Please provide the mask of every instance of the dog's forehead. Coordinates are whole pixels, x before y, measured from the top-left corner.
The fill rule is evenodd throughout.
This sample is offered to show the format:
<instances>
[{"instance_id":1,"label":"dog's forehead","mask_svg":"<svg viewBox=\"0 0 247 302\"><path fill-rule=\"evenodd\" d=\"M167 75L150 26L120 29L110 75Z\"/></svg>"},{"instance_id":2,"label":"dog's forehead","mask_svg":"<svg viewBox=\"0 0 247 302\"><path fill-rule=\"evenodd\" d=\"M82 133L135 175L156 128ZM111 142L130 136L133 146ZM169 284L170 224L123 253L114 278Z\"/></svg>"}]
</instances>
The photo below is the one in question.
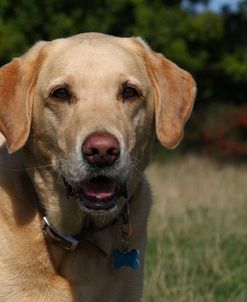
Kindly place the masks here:
<instances>
[{"instance_id":1,"label":"dog's forehead","mask_svg":"<svg viewBox=\"0 0 247 302\"><path fill-rule=\"evenodd\" d=\"M144 69L136 53L131 47L131 43L130 39L113 38L99 38L72 39L67 39L56 42L48 55L47 61L44 63L43 71L46 75L46 79L50 80L65 75L74 75L78 78L92 78L96 79L97 76L102 76L122 74L129 74L138 77L143 77Z\"/></svg>"}]
</instances>

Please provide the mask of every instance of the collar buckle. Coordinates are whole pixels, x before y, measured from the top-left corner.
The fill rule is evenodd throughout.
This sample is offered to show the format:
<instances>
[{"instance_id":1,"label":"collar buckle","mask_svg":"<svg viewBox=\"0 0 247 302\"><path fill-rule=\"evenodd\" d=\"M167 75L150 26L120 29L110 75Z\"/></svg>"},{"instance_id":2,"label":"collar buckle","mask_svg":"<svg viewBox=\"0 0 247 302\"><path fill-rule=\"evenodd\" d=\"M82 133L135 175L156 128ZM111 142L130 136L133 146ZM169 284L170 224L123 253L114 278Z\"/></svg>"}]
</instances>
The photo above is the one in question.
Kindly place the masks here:
<instances>
[{"instance_id":1,"label":"collar buckle","mask_svg":"<svg viewBox=\"0 0 247 302\"><path fill-rule=\"evenodd\" d=\"M41 228L46 238L50 239L68 251L74 251L77 247L79 245L79 241L73 237L69 235L63 235L56 230L49 222L46 216L44 216L41 223Z\"/></svg>"}]
</instances>

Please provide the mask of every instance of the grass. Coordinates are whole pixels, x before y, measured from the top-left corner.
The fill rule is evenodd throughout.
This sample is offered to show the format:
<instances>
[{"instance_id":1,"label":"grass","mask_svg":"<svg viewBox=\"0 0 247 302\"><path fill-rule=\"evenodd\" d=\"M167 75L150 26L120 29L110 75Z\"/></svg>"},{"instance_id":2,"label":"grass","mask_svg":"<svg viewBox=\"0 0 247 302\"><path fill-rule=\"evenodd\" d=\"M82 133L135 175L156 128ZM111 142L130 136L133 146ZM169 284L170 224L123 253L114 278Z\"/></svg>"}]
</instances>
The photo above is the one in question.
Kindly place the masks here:
<instances>
[{"instance_id":1,"label":"grass","mask_svg":"<svg viewBox=\"0 0 247 302\"><path fill-rule=\"evenodd\" d=\"M147 173L152 185L154 193L154 202L149 223L149 239L146 259L144 301L151 302L247 302L247 169L247 165L220 164L206 158L200 158L192 155L188 155L162 164L156 162L152 164Z\"/></svg>"}]
</instances>

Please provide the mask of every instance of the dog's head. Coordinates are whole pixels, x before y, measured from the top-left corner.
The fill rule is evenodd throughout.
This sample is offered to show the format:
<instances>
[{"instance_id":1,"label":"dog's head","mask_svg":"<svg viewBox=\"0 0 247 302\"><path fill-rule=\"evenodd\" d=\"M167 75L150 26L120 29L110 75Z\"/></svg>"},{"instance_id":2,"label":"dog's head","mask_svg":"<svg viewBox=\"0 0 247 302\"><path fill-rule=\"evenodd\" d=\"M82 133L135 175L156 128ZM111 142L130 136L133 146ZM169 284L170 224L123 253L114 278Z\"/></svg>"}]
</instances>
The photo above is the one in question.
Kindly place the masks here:
<instances>
[{"instance_id":1,"label":"dog's head","mask_svg":"<svg viewBox=\"0 0 247 302\"><path fill-rule=\"evenodd\" d=\"M154 129L161 144L169 148L174 148L182 138L184 125L192 109L196 90L194 81L190 74L183 70L160 54L155 53L140 38L118 38L101 34L83 34L69 38L37 43L23 56L14 60L0 69L0 131L4 134L9 152L14 152L25 146L26 160L28 168L33 167L32 177L38 193L52 223L63 232L74 233L78 232L86 220L101 225L114 219L124 205L127 195L131 196L141 178L141 174L148 162L149 151Z\"/></svg>"}]
</instances>

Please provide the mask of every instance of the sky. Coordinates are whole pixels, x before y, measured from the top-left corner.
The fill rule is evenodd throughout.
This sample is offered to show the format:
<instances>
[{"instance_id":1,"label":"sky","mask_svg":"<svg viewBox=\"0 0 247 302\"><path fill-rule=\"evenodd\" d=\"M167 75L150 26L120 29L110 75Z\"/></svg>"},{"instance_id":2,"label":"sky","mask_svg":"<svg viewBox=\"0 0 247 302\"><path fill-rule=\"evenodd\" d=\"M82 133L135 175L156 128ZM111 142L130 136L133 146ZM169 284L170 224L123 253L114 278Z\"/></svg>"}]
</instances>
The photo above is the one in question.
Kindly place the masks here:
<instances>
[{"instance_id":1,"label":"sky","mask_svg":"<svg viewBox=\"0 0 247 302\"><path fill-rule=\"evenodd\" d=\"M211 0L211 2L209 6L210 10L217 11L219 11L222 5L226 4L231 6L233 9L237 7L239 0Z\"/></svg>"},{"instance_id":2,"label":"sky","mask_svg":"<svg viewBox=\"0 0 247 302\"><path fill-rule=\"evenodd\" d=\"M216 12L220 12L223 5L227 5L231 7L232 9L233 10L237 8L238 4L241 0L210 0L208 6L202 5L200 4L196 6L196 9L198 12L203 11L206 9L212 11ZM184 3L184 4L186 8L186 0Z\"/></svg>"}]
</instances>

